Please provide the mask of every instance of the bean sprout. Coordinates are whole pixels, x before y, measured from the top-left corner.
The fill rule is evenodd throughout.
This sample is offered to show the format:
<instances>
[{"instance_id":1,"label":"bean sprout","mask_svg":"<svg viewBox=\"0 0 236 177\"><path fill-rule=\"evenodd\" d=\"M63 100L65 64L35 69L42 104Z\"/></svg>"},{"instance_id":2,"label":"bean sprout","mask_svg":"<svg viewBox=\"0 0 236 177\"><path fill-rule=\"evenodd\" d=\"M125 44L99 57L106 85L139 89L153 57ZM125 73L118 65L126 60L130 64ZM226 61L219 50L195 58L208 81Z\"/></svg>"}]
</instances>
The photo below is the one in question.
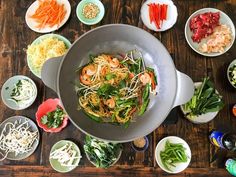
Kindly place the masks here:
<instances>
[{"instance_id":1,"label":"bean sprout","mask_svg":"<svg viewBox=\"0 0 236 177\"><path fill-rule=\"evenodd\" d=\"M4 153L0 153L3 157L0 161L4 160L7 156L8 154L12 152L15 153L15 157L18 155L26 153L32 150L33 146L33 145L37 140L38 142L38 131L30 131L31 126L29 125L29 121L27 120L21 123L21 118L18 122L17 119L14 123L10 122L6 123L1 133L0 138L0 150L4 151Z\"/></svg>"}]
</instances>

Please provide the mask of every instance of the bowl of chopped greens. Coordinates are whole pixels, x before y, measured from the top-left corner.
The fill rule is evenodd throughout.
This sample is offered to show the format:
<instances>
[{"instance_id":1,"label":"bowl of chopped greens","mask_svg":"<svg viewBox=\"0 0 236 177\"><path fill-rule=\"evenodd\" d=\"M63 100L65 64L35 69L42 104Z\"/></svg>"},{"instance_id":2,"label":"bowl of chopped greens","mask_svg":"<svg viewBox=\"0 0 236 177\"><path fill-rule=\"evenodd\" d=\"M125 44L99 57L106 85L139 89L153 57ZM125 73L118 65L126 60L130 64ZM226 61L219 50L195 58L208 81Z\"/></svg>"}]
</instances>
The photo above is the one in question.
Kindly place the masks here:
<instances>
[{"instance_id":1,"label":"bowl of chopped greens","mask_svg":"<svg viewBox=\"0 0 236 177\"><path fill-rule=\"evenodd\" d=\"M43 128L44 131L49 132L59 132L67 125L68 121L68 117L61 105L60 100L56 98L57 99L49 99L45 101L39 106L37 111L36 114L36 119L37 123L40 128Z\"/></svg>"},{"instance_id":2,"label":"bowl of chopped greens","mask_svg":"<svg viewBox=\"0 0 236 177\"><path fill-rule=\"evenodd\" d=\"M114 165L119 159L122 153L122 146L121 144L104 141L101 141L92 137L87 135L85 140L84 149L86 156L91 163L98 168L108 168Z\"/></svg>"},{"instance_id":3,"label":"bowl of chopped greens","mask_svg":"<svg viewBox=\"0 0 236 177\"><path fill-rule=\"evenodd\" d=\"M182 139L178 137L174 136L169 136L165 138L164 138L157 144L155 152L155 156L157 163L161 169L169 173L178 173L182 171L187 168L191 160L191 151L189 145Z\"/></svg>"},{"instance_id":4,"label":"bowl of chopped greens","mask_svg":"<svg viewBox=\"0 0 236 177\"><path fill-rule=\"evenodd\" d=\"M3 85L1 91L1 96L4 104L10 108L14 110L22 110L27 108L33 104L37 96L37 88L33 80L28 77L21 75L17 75L8 79Z\"/></svg>"},{"instance_id":5,"label":"bowl of chopped greens","mask_svg":"<svg viewBox=\"0 0 236 177\"><path fill-rule=\"evenodd\" d=\"M232 61L228 67L227 72L227 77L231 85L235 88L236 88L236 59Z\"/></svg>"},{"instance_id":6,"label":"bowl of chopped greens","mask_svg":"<svg viewBox=\"0 0 236 177\"><path fill-rule=\"evenodd\" d=\"M223 103L222 97L215 88L213 83L210 81L208 77L205 77L202 82L198 82L194 83L195 87L194 95L190 101L183 105L181 105L181 109L187 119L194 123L206 123L212 120L224 106L224 101Z\"/></svg>"}]
</instances>

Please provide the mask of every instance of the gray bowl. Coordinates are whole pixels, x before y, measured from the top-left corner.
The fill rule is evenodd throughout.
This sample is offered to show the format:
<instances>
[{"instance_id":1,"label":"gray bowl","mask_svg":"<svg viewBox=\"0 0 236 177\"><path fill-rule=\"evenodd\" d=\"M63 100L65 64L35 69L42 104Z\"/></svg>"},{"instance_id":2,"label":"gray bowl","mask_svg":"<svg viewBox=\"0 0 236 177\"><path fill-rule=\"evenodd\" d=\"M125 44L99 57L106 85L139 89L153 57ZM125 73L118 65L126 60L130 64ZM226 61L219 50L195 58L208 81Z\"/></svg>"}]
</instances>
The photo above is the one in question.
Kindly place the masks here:
<instances>
[{"instance_id":1,"label":"gray bowl","mask_svg":"<svg viewBox=\"0 0 236 177\"><path fill-rule=\"evenodd\" d=\"M23 122L28 121L30 126L29 130L32 131L37 131L38 137L36 141L35 140L30 151L26 152L22 154L15 155L15 153L13 152L8 153L7 157L6 158L6 159L13 160L20 160L24 159L28 157L32 154L33 154L37 147L39 143L39 137L40 139L39 135L40 137L39 131L35 123L30 119L26 117L22 116L15 116L11 117L3 121L0 125L0 132L1 134L3 129L5 125L5 124L10 122L13 123L16 121L19 121ZM1 153L4 153L2 152L4 151L0 150Z\"/></svg>"},{"instance_id":2,"label":"gray bowl","mask_svg":"<svg viewBox=\"0 0 236 177\"><path fill-rule=\"evenodd\" d=\"M8 107L14 110L22 110L27 108L33 104L37 96L37 89L36 85L33 80L28 77L21 75L17 75L8 79L3 85L1 91L1 96L4 104ZM29 103L23 106L18 105L18 104L10 99L11 98L10 96L15 84L20 80L23 80L21 79L25 79L29 81L33 86L35 90L35 94L31 99Z\"/></svg>"},{"instance_id":3,"label":"gray bowl","mask_svg":"<svg viewBox=\"0 0 236 177\"><path fill-rule=\"evenodd\" d=\"M54 90L58 95L65 110L69 116L72 123L78 128L85 133L102 140L116 142L128 142L151 133L154 130L163 122L170 111L174 107L186 103L193 95L194 89L192 80L186 75L176 70L171 56L161 42L149 33L139 28L133 26L121 24L112 24L99 27L88 32L81 36L74 43L70 48L64 57L60 57L56 59L50 59L45 62L42 69L42 80L46 85ZM76 73L77 68L86 64L89 62L89 54L112 53L110 54L124 53L135 48L142 52L146 66L150 66L154 69L158 79L158 95L150 97L150 103L147 110L143 116L136 117L136 120L130 124L128 128L106 123L99 123L89 119L82 110L78 110L78 98L73 84L78 77Z\"/></svg>"}]
</instances>

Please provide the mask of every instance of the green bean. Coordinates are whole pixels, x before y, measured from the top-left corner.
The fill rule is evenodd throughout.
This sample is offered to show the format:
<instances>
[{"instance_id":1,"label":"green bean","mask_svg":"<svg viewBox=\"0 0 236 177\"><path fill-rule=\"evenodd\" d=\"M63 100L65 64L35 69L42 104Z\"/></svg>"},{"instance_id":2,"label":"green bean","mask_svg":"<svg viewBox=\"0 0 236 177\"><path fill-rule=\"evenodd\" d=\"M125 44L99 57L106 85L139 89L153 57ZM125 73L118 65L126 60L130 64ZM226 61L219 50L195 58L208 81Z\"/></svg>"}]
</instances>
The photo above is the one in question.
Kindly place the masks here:
<instances>
[{"instance_id":1,"label":"green bean","mask_svg":"<svg viewBox=\"0 0 236 177\"><path fill-rule=\"evenodd\" d=\"M168 141L166 141L165 147L164 151L161 151L160 153L161 161L164 167L169 170L171 171L170 166L175 167L175 165L176 163L187 162L188 158L185 152L186 148L181 144L179 143L177 144L171 143Z\"/></svg>"}]
</instances>

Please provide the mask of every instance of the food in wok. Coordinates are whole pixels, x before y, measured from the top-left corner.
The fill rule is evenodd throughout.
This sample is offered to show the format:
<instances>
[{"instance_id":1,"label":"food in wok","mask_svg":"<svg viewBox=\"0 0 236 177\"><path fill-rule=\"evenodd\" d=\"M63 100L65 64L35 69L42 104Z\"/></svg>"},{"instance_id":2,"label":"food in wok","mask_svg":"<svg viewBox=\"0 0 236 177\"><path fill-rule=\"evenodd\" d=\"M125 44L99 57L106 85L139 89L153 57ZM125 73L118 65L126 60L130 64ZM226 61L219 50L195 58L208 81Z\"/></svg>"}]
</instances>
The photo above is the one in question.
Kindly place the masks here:
<instances>
[{"instance_id":1,"label":"food in wok","mask_svg":"<svg viewBox=\"0 0 236 177\"><path fill-rule=\"evenodd\" d=\"M149 97L150 93L156 95L157 93L157 81L154 69L145 66L144 60L141 52L135 49L126 53L125 55L121 54L114 55L100 54L96 56L90 55L90 62L83 66L77 69L78 81L76 83L76 87L79 103L79 108L83 110L89 117L98 122L108 122L128 126L130 122L134 120L135 115L143 115L147 108L150 100Z\"/></svg>"}]
</instances>

